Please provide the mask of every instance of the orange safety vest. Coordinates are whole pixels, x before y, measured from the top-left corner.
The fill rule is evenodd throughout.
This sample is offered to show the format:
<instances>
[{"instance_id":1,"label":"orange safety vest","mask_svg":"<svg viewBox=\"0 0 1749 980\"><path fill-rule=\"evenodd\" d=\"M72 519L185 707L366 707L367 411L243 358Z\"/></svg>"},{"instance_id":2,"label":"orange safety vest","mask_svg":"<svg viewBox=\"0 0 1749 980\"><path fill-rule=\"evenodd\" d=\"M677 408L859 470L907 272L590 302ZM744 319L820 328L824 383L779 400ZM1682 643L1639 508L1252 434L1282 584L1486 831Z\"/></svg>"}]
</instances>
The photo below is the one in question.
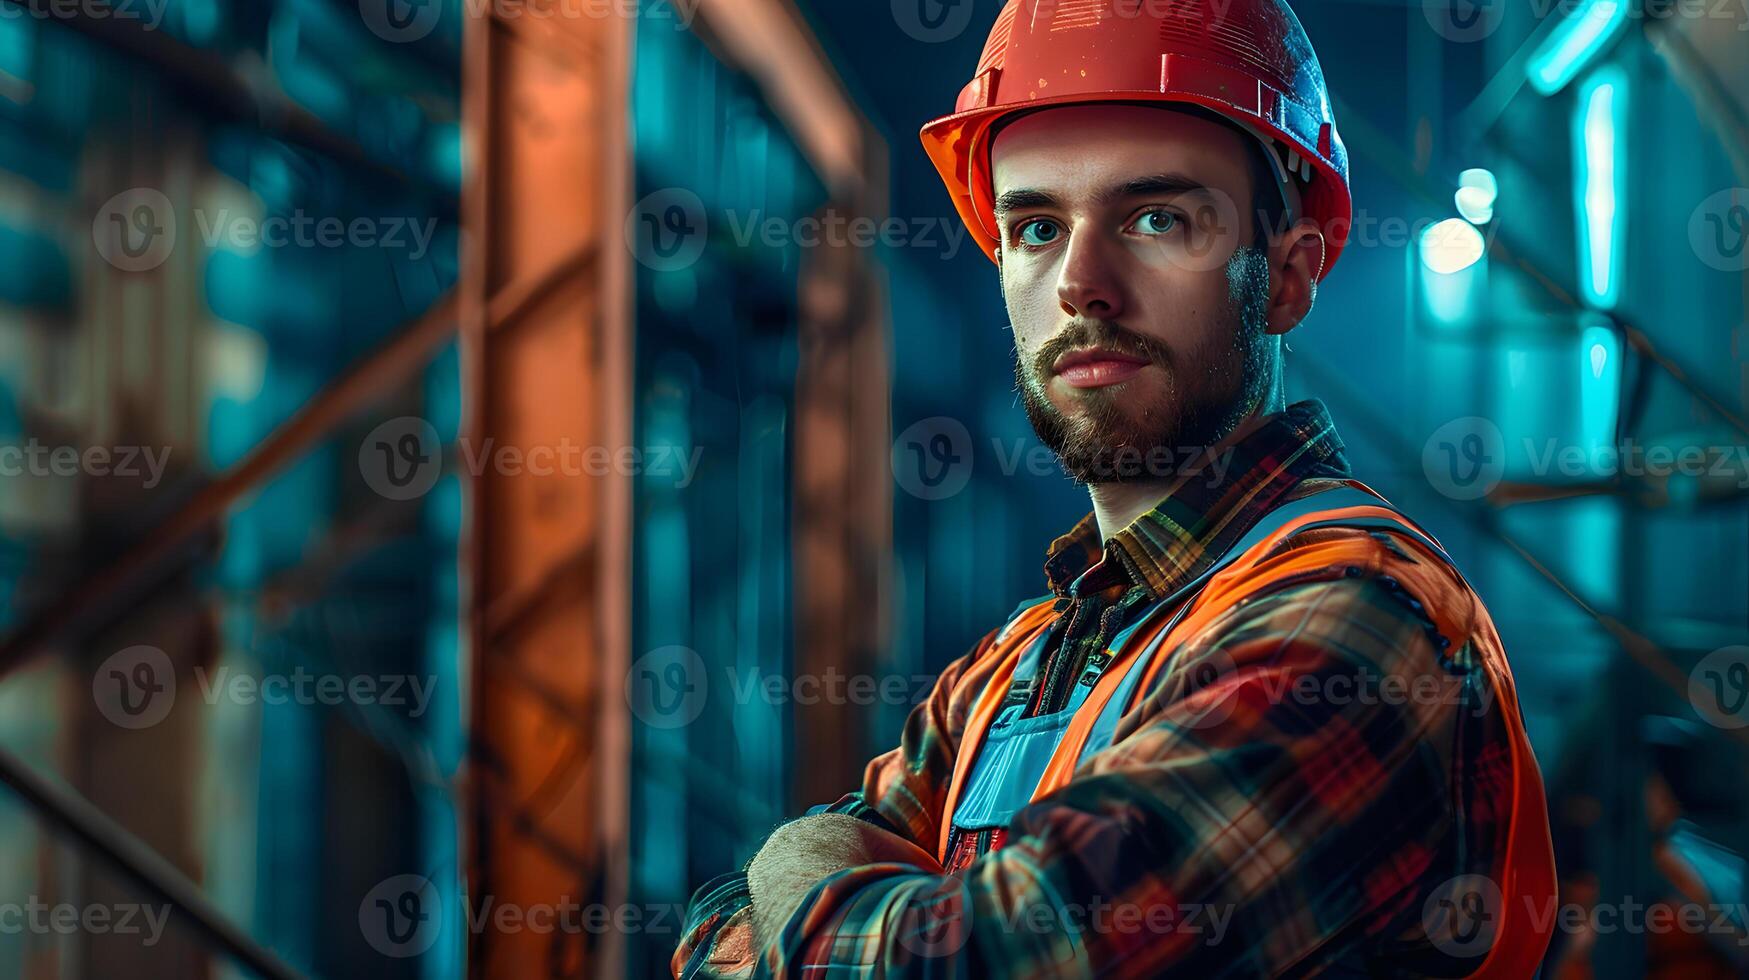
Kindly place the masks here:
<instances>
[{"instance_id":1,"label":"orange safety vest","mask_svg":"<svg viewBox=\"0 0 1749 980\"><path fill-rule=\"evenodd\" d=\"M1344 486L1322 490L1276 507L1197 579L1151 609L1114 639L1106 654L1112 658L1063 727L1030 799L1035 802L1069 783L1082 760L1109 744L1115 719L1133 703L1137 692L1149 690L1173 651L1243 599L1297 574L1337 565L1352 565L1393 577L1418 600L1453 650L1468 641L1482 664L1504 710L1510 753L1510 814L1504 858L1489 877L1499 887L1502 901L1488 954L1474 976L1496 980L1525 980L1536 973L1551 937L1554 917L1533 912L1555 908L1556 895L1554 858L1541 777L1519 714L1515 685L1497 631L1479 599L1435 539L1359 480L1342 480ZM999 632L990 651L970 670L962 683L983 684L967 721L944 806L936 858L949 863L948 838L972 777L987 775L975 765L999 710L1007 704L1004 723L1012 722L1016 713L1009 686L1029 649L1036 652L1055 614L1055 595L1024 605ZM1297 533L1325 525L1383 531L1425 555L1430 561L1407 562L1365 537L1347 536L1272 555L1279 545ZM1002 813L985 806L991 786L971 787L980 813Z\"/></svg>"}]
</instances>

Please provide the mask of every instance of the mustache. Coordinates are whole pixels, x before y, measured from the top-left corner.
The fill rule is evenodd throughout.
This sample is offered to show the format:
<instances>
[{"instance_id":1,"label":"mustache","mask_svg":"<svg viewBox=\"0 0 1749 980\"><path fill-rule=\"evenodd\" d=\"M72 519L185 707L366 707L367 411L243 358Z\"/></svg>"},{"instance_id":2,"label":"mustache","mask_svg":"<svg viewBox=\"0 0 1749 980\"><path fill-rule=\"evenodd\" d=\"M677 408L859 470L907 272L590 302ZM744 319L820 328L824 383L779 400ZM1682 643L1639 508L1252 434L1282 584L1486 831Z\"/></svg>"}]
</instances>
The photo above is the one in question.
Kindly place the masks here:
<instances>
[{"instance_id":1,"label":"mustache","mask_svg":"<svg viewBox=\"0 0 1749 980\"><path fill-rule=\"evenodd\" d=\"M1034 356L1034 370L1040 377L1050 375L1055 361L1066 352L1087 347L1101 347L1163 365L1170 364L1173 359L1171 349L1159 340L1133 332L1112 321L1093 318L1077 318L1041 346Z\"/></svg>"}]
</instances>

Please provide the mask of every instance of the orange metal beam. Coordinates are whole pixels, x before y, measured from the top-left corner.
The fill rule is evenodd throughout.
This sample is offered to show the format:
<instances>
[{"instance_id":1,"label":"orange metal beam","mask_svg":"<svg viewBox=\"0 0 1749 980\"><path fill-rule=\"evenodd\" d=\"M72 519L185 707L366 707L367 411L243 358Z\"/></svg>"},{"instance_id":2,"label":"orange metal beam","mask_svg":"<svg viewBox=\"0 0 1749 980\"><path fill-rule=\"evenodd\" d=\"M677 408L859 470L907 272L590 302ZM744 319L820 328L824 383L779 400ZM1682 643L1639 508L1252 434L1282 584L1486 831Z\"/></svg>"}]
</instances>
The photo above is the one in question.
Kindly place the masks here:
<instances>
[{"instance_id":1,"label":"orange metal beam","mask_svg":"<svg viewBox=\"0 0 1749 980\"><path fill-rule=\"evenodd\" d=\"M465 436L475 447L625 446L631 443L631 328L629 256L619 238L631 188L625 105L631 22L623 18L498 19L489 13L468 22L464 45L463 118L469 165L463 196L462 310ZM622 690L630 632L630 477L563 473L541 476L486 467L470 474L466 541L472 744L467 782L469 894L502 906L615 903L625 895L628 724ZM484 929L470 934L470 969L473 976L608 975L618 972L617 937ZM519 307L513 329L489 330L506 288L553 254L582 249L592 258Z\"/></svg>"},{"instance_id":2,"label":"orange metal beam","mask_svg":"<svg viewBox=\"0 0 1749 980\"><path fill-rule=\"evenodd\" d=\"M463 199L463 305L467 430L473 442L528 448L568 437L585 445L630 446L633 402L631 259L620 238L632 195L628 135L630 20L494 20L470 20L464 51L463 117L470 163ZM503 904L548 903L567 897L613 905L626 899L630 723L623 692L630 656L631 480L626 476L584 479L510 477L487 468L470 483L469 567L474 741L485 757L470 772L469 893ZM884 312L866 252L847 249L824 259L805 276L802 333L809 352L798 379L797 459L845 458L847 465L808 482L808 502L798 501L798 625L808 639L805 669L872 669L884 610L857 597L879 594L887 566L886 385L849 364L885 363ZM833 209L850 214L878 214L885 153L788 0L705 0L695 28L731 65L751 75L831 191ZM622 937L609 930L592 950L561 945L564 937L486 931L470 936L470 970L479 978L549 972L608 977L622 972ZM514 332L488 334L471 314L537 257L578 241L600 242L597 265L530 310ZM852 745L821 741L815 778L838 789ZM534 833L596 862L585 880L525 839ZM802 718L807 731L852 738L842 718ZM504 798L524 801L531 818L519 827L502 816ZM849 304L820 303L834 291Z\"/></svg>"}]
</instances>

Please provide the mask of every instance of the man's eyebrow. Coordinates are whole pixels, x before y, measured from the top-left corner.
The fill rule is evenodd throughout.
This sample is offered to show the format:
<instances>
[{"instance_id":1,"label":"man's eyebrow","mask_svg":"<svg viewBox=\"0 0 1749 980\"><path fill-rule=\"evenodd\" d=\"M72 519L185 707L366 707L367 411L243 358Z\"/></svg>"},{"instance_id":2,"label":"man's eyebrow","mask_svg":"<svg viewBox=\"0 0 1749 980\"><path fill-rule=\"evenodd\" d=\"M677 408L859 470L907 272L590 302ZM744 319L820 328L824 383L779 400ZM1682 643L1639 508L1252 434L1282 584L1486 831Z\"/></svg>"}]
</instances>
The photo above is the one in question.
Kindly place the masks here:
<instances>
[{"instance_id":1,"label":"man's eyebrow","mask_svg":"<svg viewBox=\"0 0 1749 980\"><path fill-rule=\"evenodd\" d=\"M1102 189L1095 194L1095 202L1102 205L1134 197L1185 193L1208 190L1204 183L1180 174L1165 173L1134 178L1118 185ZM998 218L1012 211L1023 209L1058 207L1060 202L1048 192L1029 188L1004 191L994 200L993 211Z\"/></svg>"},{"instance_id":2,"label":"man's eyebrow","mask_svg":"<svg viewBox=\"0 0 1749 980\"><path fill-rule=\"evenodd\" d=\"M1102 190L1095 195L1096 202L1102 205L1133 197L1184 193L1207 190L1206 184L1180 174L1166 173L1135 178L1120 185Z\"/></svg>"},{"instance_id":3,"label":"man's eyebrow","mask_svg":"<svg viewBox=\"0 0 1749 980\"><path fill-rule=\"evenodd\" d=\"M993 206L994 213L998 218L1012 211L1023 209L1056 207L1057 202L1056 198L1045 192L1033 189L1014 189L1002 193L995 200Z\"/></svg>"}]
</instances>

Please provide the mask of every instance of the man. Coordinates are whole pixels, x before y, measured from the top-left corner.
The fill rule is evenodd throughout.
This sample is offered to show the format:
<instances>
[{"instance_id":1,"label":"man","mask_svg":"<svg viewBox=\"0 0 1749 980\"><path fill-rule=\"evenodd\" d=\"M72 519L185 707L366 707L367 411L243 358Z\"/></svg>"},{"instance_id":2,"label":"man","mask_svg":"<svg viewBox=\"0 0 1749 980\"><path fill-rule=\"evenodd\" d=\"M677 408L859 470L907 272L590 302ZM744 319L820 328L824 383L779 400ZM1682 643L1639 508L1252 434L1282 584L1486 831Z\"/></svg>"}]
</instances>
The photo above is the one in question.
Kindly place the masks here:
<instances>
[{"instance_id":1,"label":"man","mask_svg":"<svg viewBox=\"0 0 1749 980\"><path fill-rule=\"evenodd\" d=\"M972 234L996 264L1015 339L1015 380L1037 434L1090 491L1094 511L1051 546L1044 569L1052 594L1026 603L948 669L909 718L898 748L870 762L861 791L775 831L746 869L701 889L673 964L677 976L1460 976L1531 977L1548 942L1555 875L1541 787L1498 636L1476 597L1435 542L1350 475L1341 443L1320 401L1285 401L1281 338L1303 320L1343 244L1349 212L1346 160L1314 55L1295 17L1278 1L1009 0L954 114L925 126L924 140Z\"/></svg>"}]
</instances>

